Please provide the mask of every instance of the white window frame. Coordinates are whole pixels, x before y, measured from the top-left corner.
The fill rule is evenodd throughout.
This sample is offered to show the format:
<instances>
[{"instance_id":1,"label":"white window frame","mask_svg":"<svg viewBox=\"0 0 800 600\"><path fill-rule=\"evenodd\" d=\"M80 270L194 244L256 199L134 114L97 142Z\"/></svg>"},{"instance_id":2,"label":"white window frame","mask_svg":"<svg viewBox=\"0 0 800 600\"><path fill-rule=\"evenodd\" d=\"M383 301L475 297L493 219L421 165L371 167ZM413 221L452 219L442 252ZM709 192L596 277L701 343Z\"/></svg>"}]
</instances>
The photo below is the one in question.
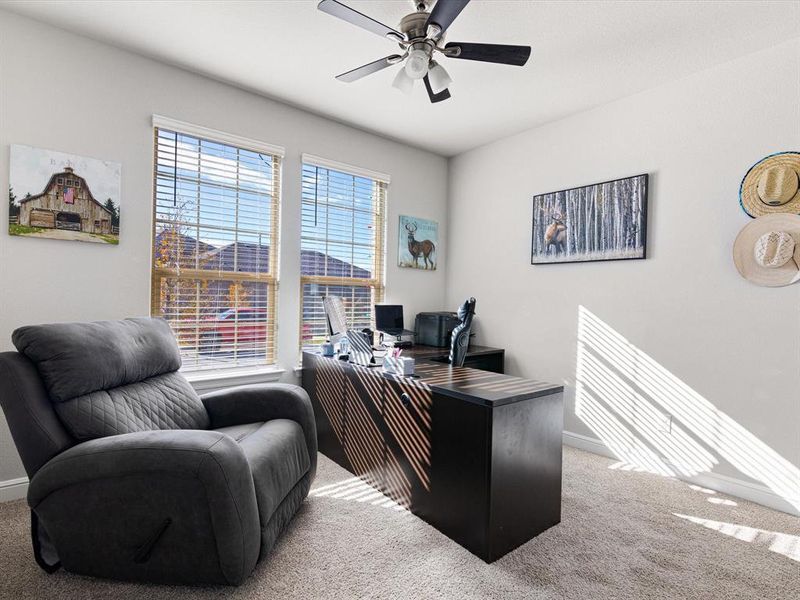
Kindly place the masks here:
<instances>
[{"instance_id":1,"label":"white window frame","mask_svg":"<svg viewBox=\"0 0 800 600\"><path fill-rule=\"evenodd\" d=\"M304 346L303 333L303 287L308 284L316 284L328 286L344 286L363 287L371 290L375 304L382 302L385 294L386 246L388 219L388 189L391 179L390 175L385 173L310 154L303 153L301 163L301 179L303 170L306 165L323 168L359 177L368 178L384 186L383 197L378 202L375 232L375 258L372 271L373 277L369 279L359 278L346 278L334 276L310 275L301 275L299 291L300 299L300 312L299 316L300 332L299 345L301 352ZM302 254L302 218L301 221L301 236L300 245ZM301 192L301 213L302 211L302 190Z\"/></svg>"},{"instance_id":2,"label":"white window frame","mask_svg":"<svg viewBox=\"0 0 800 600\"><path fill-rule=\"evenodd\" d=\"M285 152L283 147L266 143L259 140L225 132L155 114L151 117L154 140L152 217L150 266L151 272L151 316L160 316L160 281L163 277L177 275L172 269L157 269L154 262L154 243L157 225L156 215L157 211L157 171L158 130L162 129L255 152L269 154L278 159L273 181L277 182L276 198L273 205L276 209L270 225L272 232L269 274L260 274L257 280L268 284L268 304L271 308L270 331L271 344L267 351L266 365L218 366L206 369L191 369L185 372L187 378L198 391L209 391L228 385L277 380L285 371L277 366L277 301L279 282L280 226L280 210L282 202L282 171ZM227 280L241 278L238 272L223 272L218 274L213 271L194 273L189 269L180 269L180 276L190 278L194 275L209 279Z\"/></svg>"}]
</instances>

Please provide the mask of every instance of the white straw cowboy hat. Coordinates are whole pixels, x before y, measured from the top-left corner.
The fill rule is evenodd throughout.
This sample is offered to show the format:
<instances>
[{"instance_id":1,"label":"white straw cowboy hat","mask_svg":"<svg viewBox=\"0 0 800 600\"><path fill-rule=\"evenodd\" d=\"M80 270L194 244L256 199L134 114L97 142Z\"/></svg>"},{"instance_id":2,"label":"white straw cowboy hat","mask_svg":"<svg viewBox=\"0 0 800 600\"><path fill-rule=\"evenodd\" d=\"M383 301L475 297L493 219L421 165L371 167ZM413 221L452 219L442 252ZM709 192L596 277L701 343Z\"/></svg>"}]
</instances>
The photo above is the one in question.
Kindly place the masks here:
<instances>
[{"instance_id":1,"label":"white straw cowboy hat","mask_svg":"<svg viewBox=\"0 0 800 600\"><path fill-rule=\"evenodd\" d=\"M735 265L742 276L757 285L772 287L786 286L800 280L800 216L789 214L773 214L760 217L747 224L739 233L734 243L733 254Z\"/></svg>"},{"instance_id":2,"label":"white straw cowboy hat","mask_svg":"<svg viewBox=\"0 0 800 600\"><path fill-rule=\"evenodd\" d=\"M740 203L745 212L752 217L756 217L768 214L781 213L787 213L796 214L800 213L800 152L781 152L764 158L749 169L745 175L740 186Z\"/></svg>"}]
</instances>

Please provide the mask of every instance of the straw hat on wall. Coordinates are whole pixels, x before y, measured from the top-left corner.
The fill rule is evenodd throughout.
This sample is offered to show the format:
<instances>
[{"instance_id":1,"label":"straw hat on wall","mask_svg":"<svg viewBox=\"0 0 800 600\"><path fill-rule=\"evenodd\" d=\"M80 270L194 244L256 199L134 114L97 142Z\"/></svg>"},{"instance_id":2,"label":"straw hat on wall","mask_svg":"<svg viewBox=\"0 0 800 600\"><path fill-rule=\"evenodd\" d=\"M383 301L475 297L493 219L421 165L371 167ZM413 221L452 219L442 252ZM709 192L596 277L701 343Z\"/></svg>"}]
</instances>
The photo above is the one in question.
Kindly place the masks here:
<instances>
[{"instance_id":1,"label":"straw hat on wall","mask_svg":"<svg viewBox=\"0 0 800 600\"><path fill-rule=\"evenodd\" d=\"M757 217L768 214L781 213L787 213L796 214L800 213L800 152L782 152L766 157L757 163L745 174L740 187L740 203L745 212L752 217Z\"/></svg>"},{"instance_id":2,"label":"straw hat on wall","mask_svg":"<svg viewBox=\"0 0 800 600\"><path fill-rule=\"evenodd\" d=\"M772 287L786 286L800 280L800 216L788 214L774 214L760 217L749 223L741 230L734 243L733 256L736 267L742 276L757 285Z\"/></svg>"}]
</instances>

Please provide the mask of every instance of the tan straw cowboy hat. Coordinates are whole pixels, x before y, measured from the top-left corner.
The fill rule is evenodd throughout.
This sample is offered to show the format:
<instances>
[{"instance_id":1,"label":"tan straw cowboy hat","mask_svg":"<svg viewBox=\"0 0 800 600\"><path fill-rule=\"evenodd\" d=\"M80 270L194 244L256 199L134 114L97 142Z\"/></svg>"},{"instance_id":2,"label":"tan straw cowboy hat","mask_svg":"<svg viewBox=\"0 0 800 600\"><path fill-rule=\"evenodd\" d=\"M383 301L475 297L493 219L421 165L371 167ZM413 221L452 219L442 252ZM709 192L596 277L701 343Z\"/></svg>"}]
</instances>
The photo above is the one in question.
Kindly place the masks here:
<instances>
[{"instance_id":1,"label":"tan straw cowboy hat","mask_svg":"<svg viewBox=\"0 0 800 600\"><path fill-rule=\"evenodd\" d=\"M785 286L800 280L800 216L789 214L774 214L760 217L747 224L739 233L734 243L733 256L736 267L742 276L757 285L773 287Z\"/></svg>"},{"instance_id":2,"label":"tan straw cowboy hat","mask_svg":"<svg viewBox=\"0 0 800 600\"><path fill-rule=\"evenodd\" d=\"M765 157L748 170L743 179L740 188L740 203L745 212L752 217L757 217L768 214L781 213L787 213L796 214L800 213L800 152L782 152Z\"/></svg>"}]
</instances>

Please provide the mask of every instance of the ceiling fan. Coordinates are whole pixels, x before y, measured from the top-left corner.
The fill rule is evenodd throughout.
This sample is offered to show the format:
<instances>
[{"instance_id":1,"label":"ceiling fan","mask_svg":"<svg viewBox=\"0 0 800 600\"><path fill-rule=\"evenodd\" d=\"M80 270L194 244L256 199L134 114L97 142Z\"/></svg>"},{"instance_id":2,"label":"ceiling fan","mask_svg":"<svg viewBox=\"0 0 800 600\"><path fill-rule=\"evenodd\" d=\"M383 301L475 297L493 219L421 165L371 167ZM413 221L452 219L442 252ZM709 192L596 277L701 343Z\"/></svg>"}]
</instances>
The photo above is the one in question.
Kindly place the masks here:
<instances>
[{"instance_id":1,"label":"ceiling fan","mask_svg":"<svg viewBox=\"0 0 800 600\"><path fill-rule=\"evenodd\" d=\"M415 1L416 11L401 19L398 31L375 20L336 0L321 0L318 5L319 10L398 43L403 52L385 57L336 76L338 80L350 83L405 60L405 65L398 71L392 86L406 93L411 93L415 80L422 79L431 102L436 103L452 97L448 89L452 81L446 70L433 57L437 52L446 57L521 66L525 65L531 53L531 47L525 46L456 42L443 43L446 31L469 2L469 0L438 0L429 13L428 8L432 0Z\"/></svg>"}]
</instances>

